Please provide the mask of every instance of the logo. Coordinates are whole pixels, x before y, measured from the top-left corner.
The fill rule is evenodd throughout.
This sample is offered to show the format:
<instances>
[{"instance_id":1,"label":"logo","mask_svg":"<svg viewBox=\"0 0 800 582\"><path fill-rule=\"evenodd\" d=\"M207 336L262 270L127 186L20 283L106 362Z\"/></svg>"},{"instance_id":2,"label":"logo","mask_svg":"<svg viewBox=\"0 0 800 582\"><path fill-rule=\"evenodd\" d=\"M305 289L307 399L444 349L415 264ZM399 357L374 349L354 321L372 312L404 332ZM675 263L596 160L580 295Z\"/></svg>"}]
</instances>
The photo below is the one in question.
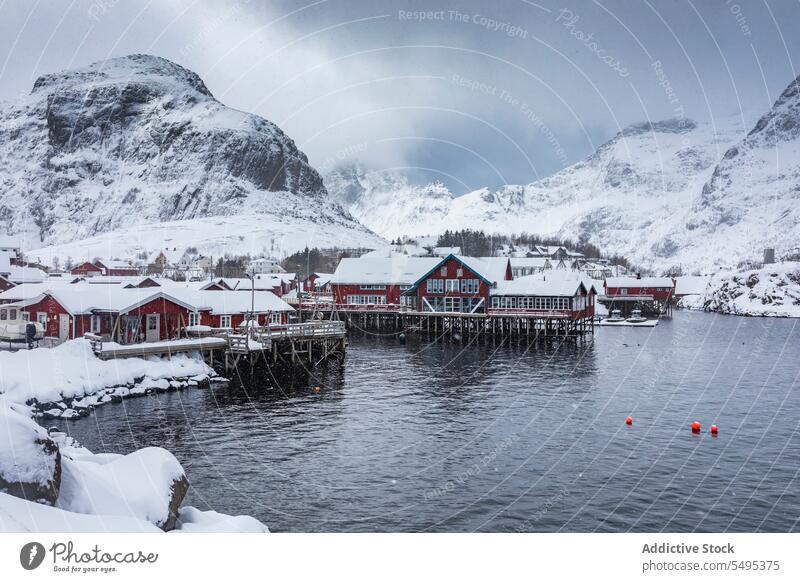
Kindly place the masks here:
<instances>
[{"instance_id":1,"label":"logo","mask_svg":"<svg viewBox=\"0 0 800 582\"><path fill-rule=\"evenodd\" d=\"M20 552L20 562L23 568L27 570L33 570L40 566L45 557L45 549L43 545L37 542L30 542L23 546Z\"/></svg>"}]
</instances>

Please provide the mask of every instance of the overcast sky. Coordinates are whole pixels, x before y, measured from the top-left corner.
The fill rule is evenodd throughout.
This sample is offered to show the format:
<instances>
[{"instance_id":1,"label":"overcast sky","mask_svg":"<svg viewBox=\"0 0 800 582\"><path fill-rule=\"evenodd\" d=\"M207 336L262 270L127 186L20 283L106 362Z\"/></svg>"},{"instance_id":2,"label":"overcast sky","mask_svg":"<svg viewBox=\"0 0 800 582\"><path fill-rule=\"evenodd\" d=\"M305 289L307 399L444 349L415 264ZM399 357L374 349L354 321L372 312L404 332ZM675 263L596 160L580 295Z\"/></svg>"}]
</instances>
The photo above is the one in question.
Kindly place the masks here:
<instances>
[{"instance_id":1,"label":"overcast sky","mask_svg":"<svg viewBox=\"0 0 800 582\"><path fill-rule=\"evenodd\" d=\"M458 194L481 187L530 182L577 161L629 123L683 116L710 121L737 115L750 122L768 108L800 68L800 1L650 0L535 2L524 0L468 1L294 0L290 1L120 0L0 0L0 99L13 100L29 90L38 75L137 52L161 55L197 72L221 102L275 121L292 137L323 173L341 160L356 157L377 168L408 168L418 179L441 179Z\"/></svg>"}]
</instances>

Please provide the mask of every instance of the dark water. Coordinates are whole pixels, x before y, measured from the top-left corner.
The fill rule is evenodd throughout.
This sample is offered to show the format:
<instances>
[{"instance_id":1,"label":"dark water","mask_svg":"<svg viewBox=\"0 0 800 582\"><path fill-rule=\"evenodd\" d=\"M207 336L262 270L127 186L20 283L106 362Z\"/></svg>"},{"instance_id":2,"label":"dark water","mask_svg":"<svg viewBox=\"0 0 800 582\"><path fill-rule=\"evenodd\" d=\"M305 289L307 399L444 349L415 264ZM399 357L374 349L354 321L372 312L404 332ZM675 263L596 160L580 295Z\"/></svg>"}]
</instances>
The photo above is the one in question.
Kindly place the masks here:
<instances>
[{"instance_id":1,"label":"dark water","mask_svg":"<svg viewBox=\"0 0 800 582\"><path fill-rule=\"evenodd\" d=\"M797 320L742 318L680 312L654 329L600 328L592 341L563 343L462 345L411 340L403 346L394 338L352 337L347 360L270 386L221 388L160 395L102 407L90 417L61 425L94 452L127 452L146 445L166 446L183 462L193 486L186 503L231 513L255 515L277 531L798 531L800 515L800 327ZM692 435L689 424L696 419L704 425L701 436ZM718 439L706 432L713 422L720 426ZM631 428L623 423L629 413L635 421Z\"/></svg>"}]
</instances>

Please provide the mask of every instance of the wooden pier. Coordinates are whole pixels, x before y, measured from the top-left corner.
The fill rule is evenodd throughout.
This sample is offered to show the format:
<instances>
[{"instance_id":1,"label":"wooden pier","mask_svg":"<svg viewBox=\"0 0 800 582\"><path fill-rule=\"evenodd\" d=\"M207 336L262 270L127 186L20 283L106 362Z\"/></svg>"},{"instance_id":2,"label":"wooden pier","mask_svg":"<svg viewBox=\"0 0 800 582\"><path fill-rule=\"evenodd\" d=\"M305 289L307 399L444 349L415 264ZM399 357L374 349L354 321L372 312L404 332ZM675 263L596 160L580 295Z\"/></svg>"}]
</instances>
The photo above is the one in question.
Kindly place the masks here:
<instances>
[{"instance_id":1,"label":"wooden pier","mask_svg":"<svg viewBox=\"0 0 800 582\"><path fill-rule=\"evenodd\" d=\"M435 336L446 336L456 334L463 336L481 335L505 337L580 337L594 332L594 317L576 317L573 312L556 310L535 312L497 310L489 313L465 313L416 311L380 306L376 309L351 309L332 306L325 308L310 309L306 308L297 311L304 320L328 320L344 322L348 329L356 328L399 333L423 333Z\"/></svg>"},{"instance_id":2,"label":"wooden pier","mask_svg":"<svg viewBox=\"0 0 800 582\"><path fill-rule=\"evenodd\" d=\"M347 345L345 323L340 321L311 321L303 323L264 327L252 326L239 332L227 330L211 330L207 336L141 344L123 345L105 341L99 336L90 333L84 336L91 342L93 351L98 358L105 360L136 357L170 357L177 354L201 353L210 366L224 366L226 373L244 364L252 367L258 362L268 365L279 363L315 365L328 358L343 356Z\"/></svg>"}]
</instances>

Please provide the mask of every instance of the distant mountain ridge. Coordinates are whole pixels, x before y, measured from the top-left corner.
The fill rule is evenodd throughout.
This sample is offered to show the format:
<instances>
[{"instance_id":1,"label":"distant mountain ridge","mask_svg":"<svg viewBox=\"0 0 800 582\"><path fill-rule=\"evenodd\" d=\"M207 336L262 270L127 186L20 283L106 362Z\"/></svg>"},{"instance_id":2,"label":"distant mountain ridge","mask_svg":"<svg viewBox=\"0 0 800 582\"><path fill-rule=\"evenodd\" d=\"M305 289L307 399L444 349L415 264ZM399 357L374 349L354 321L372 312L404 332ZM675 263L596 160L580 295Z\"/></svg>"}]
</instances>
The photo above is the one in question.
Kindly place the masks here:
<instances>
[{"instance_id":1,"label":"distant mountain ridge","mask_svg":"<svg viewBox=\"0 0 800 582\"><path fill-rule=\"evenodd\" d=\"M0 231L22 235L28 248L68 244L120 230L139 226L145 234L150 226L173 221L207 220L212 217L247 217L265 224L297 225L296 234L326 228L326 237L343 245L377 243L381 240L329 198L322 179L290 137L268 120L226 107L216 100L198 75L163 58L146 55L133 55L95 63L86 67L39 77L28 97L0 112L0 155L5 162L0 168ZM223 249L227 239L232 253L251 250L232 227L230 232L209 232ZM287 252L293 241L285 240ZM298 245L308 242L299 236ZM146 235L139 242L146 247ZM203 240L193 242L202 247Z\"/></svg>"}]
</instances>

